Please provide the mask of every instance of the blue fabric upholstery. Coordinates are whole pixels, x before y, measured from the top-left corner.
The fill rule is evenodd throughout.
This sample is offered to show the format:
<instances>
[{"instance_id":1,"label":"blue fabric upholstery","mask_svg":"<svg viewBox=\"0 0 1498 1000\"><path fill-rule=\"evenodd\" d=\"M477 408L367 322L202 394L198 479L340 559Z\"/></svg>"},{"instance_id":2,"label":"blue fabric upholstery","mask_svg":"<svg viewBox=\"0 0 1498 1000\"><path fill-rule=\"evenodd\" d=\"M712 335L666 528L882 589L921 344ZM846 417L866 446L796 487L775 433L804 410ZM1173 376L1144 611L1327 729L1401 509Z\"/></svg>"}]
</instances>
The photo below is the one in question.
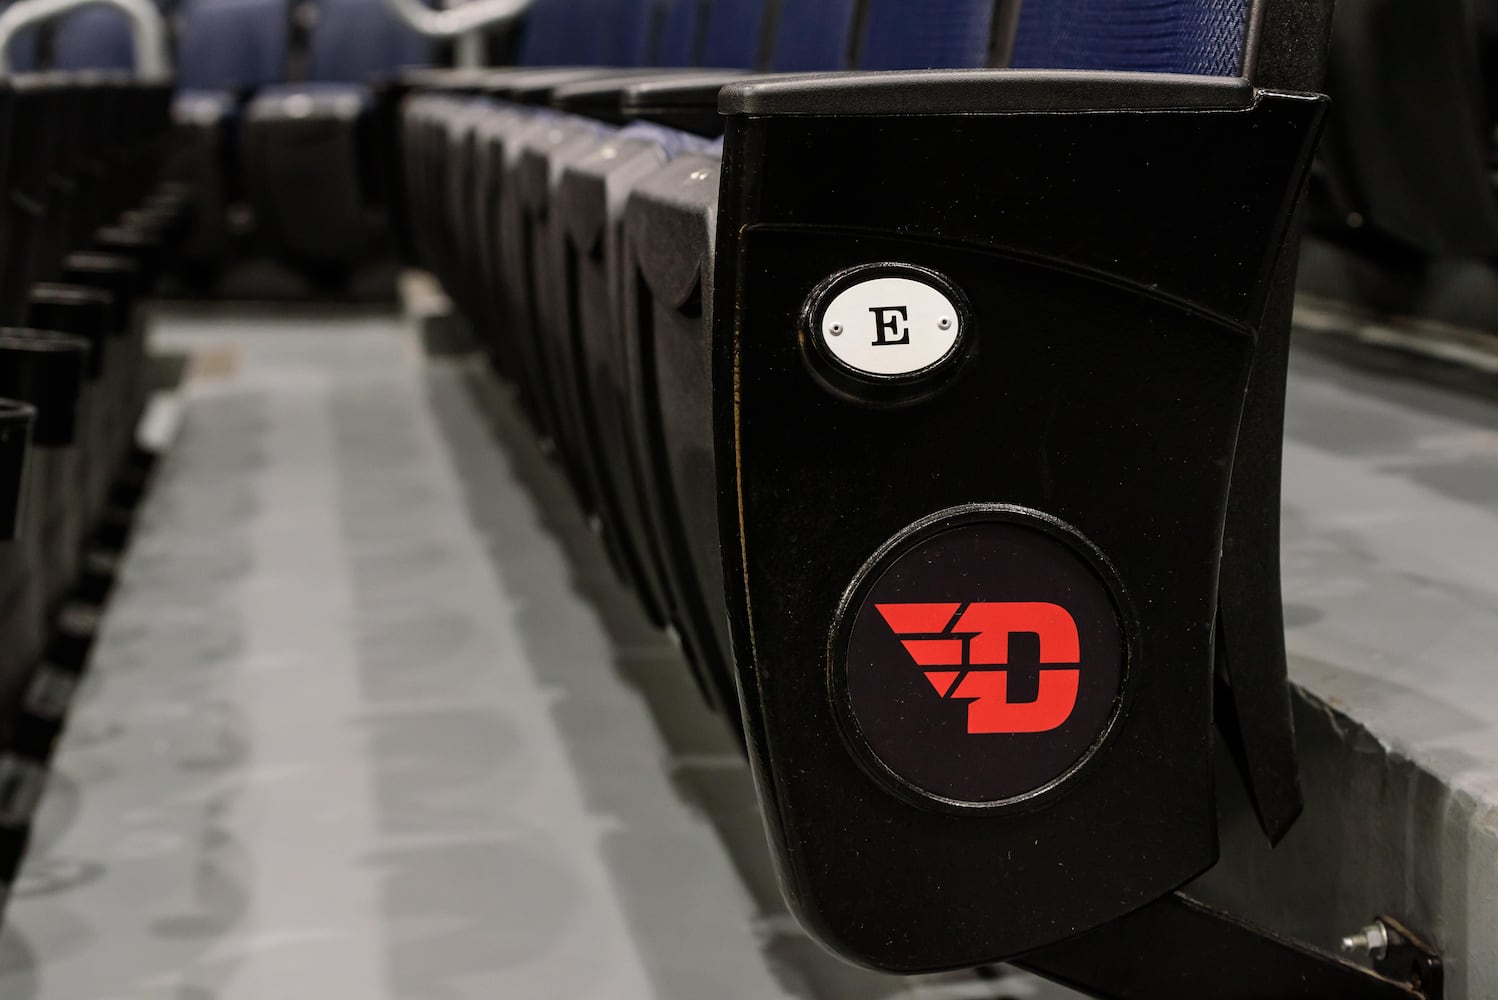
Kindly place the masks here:
<instances>
[{"instance_id":1,"label":"blue fabric upholstery","mask_svg":"<svg viewBox=\"0 0 1498 1000\"><path fill-rule=\"evenodd\" d=\"M56 69L76 70L81 69L130 70L134 68L133 42L128 20L122 12L114 8L88 7L67 15L59 24L55 38L53 63Z\"/></svg>"},{"instance_id":2,"label":"blue fabric upholstery","mask_svg":"<svg viewBox=\"0 0 1498 1000\"><path fill-rule=\"evenodd\" d=\"M866 18L866 33L861 46L859 62L861 68L871 70L978 68L988 65L991 46L994 0L870 0ZM1030 0L1039 7L1049 0Z\"/></svg>"},{"instance_id":3,"label":"blue fabric upholstery","mask_svg":"<svg viewBox=\"0 0 1498 1000\"><path fill-rule=\"evenodd\" d=\"M11 43L10 52L12 70L16 73L24 73L36 71L37 65L37 31L33 27L18 33ZM5 4L0 4L0 9L4 8Z\"/></svg>"},{"instance_id":4,"label":"blue fabric upholstery","mask_svg":"<svg viewBox=\"0 0 1498 1000\"><path fill-rule=\"evenodd\" d=\"M760 67L761 46L768 4L767 0L714 0L709 10L702 64L707 67L730 69L751 69Z\"/></svg>"},{"instance_id":5,"label":"blue fabric upholstery","mask_svg":"<svg viewBox=\"0 0 1498 1000\"><path fill-rule=\"evenodd\" d=\"M662 14L659 39L654 59L656 65L664 67L683 67L698 65L698 30L705 12L705 7L701 0L666 0Z\"/></svg>"},{"instance_id":6,"label":"blue fabric upholstery","mask_svg":"<svg viewBox=\"0 0 1498 1000\"><path fill-rule=\"evenodd\" d=\"M534 66L576 65L584 60L583 39L579 36L577 12L578 0L535 0L525 17L522 42L518 60L521 65Z\"/></svg>"},{"instance_id":7,"label":"blue fabric upholstery","mask_svg":"<svg viewBox=\"0 0 1498 1000\"><path fill-rule=\"evenodd\" d=\"M797 0L782 4L778 12L771 58L771 69L780 72L804 72L847 69L851 32L855 5L853 0ZM905 0L908 7L912 2L924 6L925 0Z\"/></svg>"},{"instance_id":8,"label":"blue fabric upholstery","mask_svg":"<svg viewBox=\"0 0 1498 1000\"><path fill-rule=\"evenodd\" d=\"M182 89L212 90L259 86L285 80L288 45L288 15L285 0L196 0L185 10L178 45L178 80Z\"/></svg>"},{"instance_id":9,"label":"blue fabric upholstery","mask_svg":"<svg viewBox=\"0 0 1498 1000\"><path fill-rule=\"evenodd\" d=\"M1021 68L1145 71L1226 76L1238 75L1242 69L1250 0L1030 0L1022 5L1012 65Z\"/></svg>"},{"instance_id":10,"label":"blue fabric upholstery","mask_svg":"<svg viewBox=\"0 0 1498 1000\"><path fill-rule=\"evenodd\" d=\"M392 76L402 68L427 65L431 63L431 48L423 37L409 28L380 0L321 0L309 50L308 79L313 81L363 83L375 78Z\"/></svg>"},{"instance_id":11,"label":"blue fabric upholstery","mask_svg":"<svg viewBox=\"0 0 1498 1000\"><path fill-rule=\"evenodd\" d=\"M652 21L652 14L656 6L656 0L579 0L579 6L591 7L587 28L592 38L592 57L581 61L586 65L609 67L636 67L649 65Z\"/></svg>"}]
</instances>

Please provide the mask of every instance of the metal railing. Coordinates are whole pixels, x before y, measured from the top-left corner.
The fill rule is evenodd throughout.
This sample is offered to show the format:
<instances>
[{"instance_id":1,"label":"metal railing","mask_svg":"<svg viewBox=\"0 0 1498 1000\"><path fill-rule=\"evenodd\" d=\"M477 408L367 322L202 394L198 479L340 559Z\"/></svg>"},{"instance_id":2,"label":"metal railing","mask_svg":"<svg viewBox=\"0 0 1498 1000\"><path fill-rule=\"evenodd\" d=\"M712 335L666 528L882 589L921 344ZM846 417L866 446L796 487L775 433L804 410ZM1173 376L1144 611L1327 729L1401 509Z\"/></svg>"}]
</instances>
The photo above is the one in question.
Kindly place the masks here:
<instances>
[{"instance_id":1,"label":"metal railing","mask_svg":"<svg viewBox=\"0 0 1498 1000\"><path fill-rule=\"evenodd\" d=\"M20 32L85 7L95 5L109 6L120 11L129 19L133 42L136 76L146 82L165 82L172 78L172 64L166 23L159 9L149 0L23 0L0 12L0 76L8 76L14 73L9 51L12 43Z\"/></svg>"},{"instance_id":2,"label":"metal railing","mask_svg":"<svg viewBox=\"0 0 1498 1000\"><path fill-rule=\"evenodd\" d=\"M518 18L530 8L532 0L475 0L440 10L429 8L418 0L385 0L386 4L408 27L429 38L458 40L456 60L460 66L476 66L482 63L481 32Z\"/></svg>"}]
</instances>

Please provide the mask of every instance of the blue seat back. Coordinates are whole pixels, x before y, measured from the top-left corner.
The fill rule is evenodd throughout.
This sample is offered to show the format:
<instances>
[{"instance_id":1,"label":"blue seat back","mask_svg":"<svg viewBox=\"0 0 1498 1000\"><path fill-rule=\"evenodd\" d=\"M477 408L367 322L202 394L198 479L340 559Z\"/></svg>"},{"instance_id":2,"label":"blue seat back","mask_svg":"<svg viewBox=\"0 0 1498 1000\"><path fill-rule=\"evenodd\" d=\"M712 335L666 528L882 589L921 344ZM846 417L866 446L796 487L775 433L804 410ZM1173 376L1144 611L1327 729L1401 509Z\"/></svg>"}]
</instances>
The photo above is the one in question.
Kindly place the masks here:
<instances>
[{"instance_id":1,"label":"blue seat back","mask_svg":"<svg viewBox=\"0 0 1498 1000\"><path fill-rule=\"evenodd\" d=\"M656 65L656 55L665 39L663 18L672 19L672 13L663 5L686 0L536 0L526 15L518 62L525 66L571 66L636 67ZM676 26L681 53L666 65L689 64L695 28L689 30ZM680 36L684 31L687 42L682 46Z\"/></svg>"},{"instance_id":2,"label":"blue seat back","mask_svg":"<svg viewBox=\"0 0 1498 1000\"><path fill-rule=\"evenodd\" d=\"M1223 76L1236 76L1242 72L1251 0L1030 0L1021 7L1012 65L1021 68L1142 71Z\"/></svg>"},{"instance_id":3,"label":"blue seat back","mask_svg":"<svg viewBox=\"0 0 1498 1000\"><path fill-rule=\"evenodd\" d=\"M12 70L16 73L25 73L34 71L37 67L38 32L36 28L28 28L18 33L12 40L9 47L9 53ZM0 12L11 5L4 0L0 0ZM0 162L3 162L3 155L0 155Z\"/></svg>"},{"instance_id":4,"label":"blue seat back","mask_svg":"<svg viewBox=\"0 0 1498 1000\"><path fill-rule=\"evenodd\" d=\"M584 60L579 33L578 0L535 0L526 15L518 61L521 65L538 67L577 64Z\"/></svg>"},{"instance_id":5,"label":"blue seat back","mask_svg":"<svg viewBox=\"0 0 1498 1000\"><path fill-rule=\"evenodd\" d=\"M584 65L607 67L637 67L650 65L654 16L659 0L578 0L578 8L591 8L587 15L587 29L591 39L589 58L582 61Z\"/></svg>"},{"instance_id":6,"label":"blue seat back","mask_svg":"<svg viewBox=\"0 0 1498 1000\"><path fill-rule=\"evenodd\" d=\"M185 9L178 41L178 77L180 88L187 90L217 90L255 87L282 81L287 77L288 13L285 0L195 0Z\"/></svg>"},{"instance_id":7,"label":"blue seat back","mask_svg":"<svg viewBox=\"0 0 1498 1000\"><path fill-rule=\"evenodd\" d=\"M707 9L701 0L666 0L658 14L659 27L654 63L663 67L685 67L699 64L700 28Z\"/></svg>"},{"instance_id":8,"label":"blue seat back","mask_svg":"<svg viewBox=\"0 0 1498 1000\"><path fill-rule=\"evenodd\" d=\"M856 5L854 0L794 0L781 4L776 19L770 69L777 72L803 72L830 71L848 68L851 36ZM919 4L924 0L908 0Z\"/></svg>"},{"instance_id":9,"label":"blue seat back","mask_svg":"<svg viewBox=\"0 0 1498 1000\"><path fill-rule=\"evenodd\" d=\"M865 21L865 34L860 48L859 67L868 70L978 68L988 66L992 47L995 0L869 0ZM1044 6L1050 0L1030 0L1036 6Z\"/></svg>"},{"instance_id":10,"label":"blue seat back","mask_svg":"<svg viewBox=\"0 0 1498 1000\"><path fill-rule=\"evenodd\" d=\"M713 0L708 11L704 45L701 61L704 66L727 69L747 69L760 68L764 63L761 52L765 30L765 20L769 10L768 0Z\"/></svg>"},{"instance_id":11,"label":"blue seat back","mask_svg":"<svg viewBox=\"0 0 1498 1000\"><path fill-rule=\"evenodd\" d=\"M428 41L401 21L382 0L321 0L318 6L318 18L310 39L307 74L311 81L357 83L394 75L402 68L430 65L432 53Z\"/></svg>"},{"instance_id":12,"label":"blue seat back","mask_svg":"<svg viewBox=\"0 0 1498 1000\"><path fill-rule=\"evenodd\" d=\"M99 7L87 7L74 12L63 18L58 25L54 41L53 64L57 69L72 70L90 69L113 70L130 70L134 68L133 41L128 18L118 9Z\"/></svg>"}]
</instances>

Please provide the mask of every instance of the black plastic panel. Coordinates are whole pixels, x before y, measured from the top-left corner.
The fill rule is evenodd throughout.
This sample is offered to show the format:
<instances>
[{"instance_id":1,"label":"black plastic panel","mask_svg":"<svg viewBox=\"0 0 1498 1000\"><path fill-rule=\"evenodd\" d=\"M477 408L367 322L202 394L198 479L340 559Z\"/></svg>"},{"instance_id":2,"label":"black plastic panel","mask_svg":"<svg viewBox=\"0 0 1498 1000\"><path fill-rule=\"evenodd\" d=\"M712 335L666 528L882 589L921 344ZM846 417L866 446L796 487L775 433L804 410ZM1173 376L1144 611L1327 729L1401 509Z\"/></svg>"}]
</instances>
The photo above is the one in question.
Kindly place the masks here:
<instances>
[{"instance_id":1,"label":"black plastic panel","mask_svg":"<svg viewBox=\"0 0 1498 1000\"><path fill-rule=\"evenodd\" d=\"M1219 562L1242 413L1267 300L1325 102L1311 97L1263 94L1240 105L1179 111L1185 101L1087 114L734 118L728 136L720 236L714 383L719 460L728 598L749 740L787 894L801 919L830 947L852 960L899 972L958 967L1004 958L1097 926L1162 896L1214 862L1217 849L1210 747ZM1037 794L965 813L892 787L872 770L836 709L840 612L885 542L939 512L976 505L1016 506L1065 524L1110 570L1128 664L1115 718L1086 762ZM975 349L951 383L927 399L889 403L832 391L805 364L804 304L821 282L850 268L893 261L939 273L970 301ZM949 593L928 598L961 604L992 599L972 568L948 574ZM1025 598L1023 573L1001 601L1075 601L1039 586Z\"/></svg>"}]
</instances>

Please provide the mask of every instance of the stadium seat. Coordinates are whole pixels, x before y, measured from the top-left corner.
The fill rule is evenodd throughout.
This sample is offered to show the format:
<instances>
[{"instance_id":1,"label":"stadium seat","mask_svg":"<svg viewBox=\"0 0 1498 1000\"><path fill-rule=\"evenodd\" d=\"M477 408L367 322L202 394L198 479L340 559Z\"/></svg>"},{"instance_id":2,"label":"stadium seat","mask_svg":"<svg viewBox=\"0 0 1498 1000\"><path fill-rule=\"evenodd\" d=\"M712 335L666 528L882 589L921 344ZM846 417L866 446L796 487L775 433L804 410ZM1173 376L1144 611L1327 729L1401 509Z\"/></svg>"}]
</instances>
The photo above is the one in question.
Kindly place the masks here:
<instances>
[{"instance_id":1,"label":"stadium seat","mask_svg":"<svg viewBox=\"0 0 1498 1000\"><path fill-rule=\"evenodd\" d=\"M425 94L409 105L405 117L411 193L421 207L411 213L420 246L454 298L469 312L500 371L545 373L538 340L530 333L554 305L548 269L527 270L527 261L549 254L551 227L545 216L552 182L520 180L521 173L548 175L546 151L598 135L603 126L585 119L558 116L537 107L558 84L661 63L678 69L692 60L700 5L682 2L664 6L644 0L576 5L551 0L532 9L521 51L523 70L439 77L444 93ZM578 447L567 445L559 449L585 507L598 514L611 554L626 576L636 580L643 571L634 551L625 548L614 521L615 506L594 503L597 485ZM558 441L580 442L582 431L574 396L558 397L554 380L521 378L528 411ZM645 29L659 15L663 28L657 35ZM739 44L755 57L759 31L751 42ZM716 54L709 24L707 54ZM664 621L658 605L650 605L654 618Z\"/></svg>"},{"instance_id":2,"label":"stadium seat","mask_svg":"<svg viewBox=\"0 0 1498 1000\"><path fill-rule=\"evenodd\" d=\"M84 457L79 446L80 415L88 342L64 334L9 328L0 333L0 395L26 403L35 409L34 453L26 484L22 537L16 542L0 544L0 711L0 752L11 751L22 698L50 637L52 622L78 573L84 529L82 505L72 493Z\"/></svg>"},{"instance_id":3,"label":"stadium seat","mask_svg":"<svg viewBox=\"0 0 1498 1000\"><path fill-rule=\"evenodd\" d=\"M245 126L246 181L259 224L275 252L290 264L335 285L364 257L378 232L373 220L380 183L377 175L372 86L404 68L428 64L431 56L430 46L395 17L380 0L321 0L310 44L307 81L264 88L249 105Z\"/></svg>"},{"instance_id":4,"label":"stadium seat","mask_svg":"<svg viewBox=\"0 0 1498 1000\"><path fill-rule=\"evenodd\" d=\"M95 524L104 516L113 479L130 446L128 421L120 421L119 416L141 406L141 400L131 400L131 390L120 371L133 365L130 353L136 348L125 332L129 318L118 309L115 295L104 288L56 283L42 283L32 287L28 323L35 329L59 331L84 339L89 345L85 392L80 402L81 447L87 455L102 456L101 460L81 463L77 492L85 524Z\"/></svg>"},{"instance_id":5,"label":"stadium seat","mask_svg":"<svg viewBox=\"0 0 1498 1000\"><path fill-rule=\"evenodd\" d=\"M182 248L184 269L194 278L208 280L224 265L231 251L229 208L239 197L241 168L240 141L244 101L260 89L287 79L290 14L286 0L187 0L180 15L178 42L178 89L173 108L174 134L165 173L194 191L193 228Z\"/></svg>"},{"instance_id":6,"label":"stadium seat","mask_svg":"<svg viewBox=\"0 0 1498 1000\"><path fill-rule=\"evenodd\" d=\"M482 96L440 95L412 109L413 128L425 127L417 153L438 166L424 170L425 195L441 228L458 236L425 241L439 257L435 267L458 301L474 315L498 368L530 374L519 379L529 412L554 440L583 506L592 513L616 565L636 589L653 620L668 622L667 597L650 551L640 546L640 527L598 455L589 401L579 395L563 336L542 335L566 323L561 272L552 266L561 230L550 206L565 157L607 141L615 132L607 123L539 108L567 87L596 86L627 69L633 79L649 78L648 65L679 69L696 58L722 70L762 65L765 4L737 2L710 5L700 32L694 23L705 13L696 3L655 4L627 2L578 8L561 4L536 10L526 36L522 62L535 68L555 64L561 68L489 74L456 82ZM663 20L658 44L642 29L653 16ZM693 144L689 136L656 136L678 150ZM796 17L825 18L819 5L806 5ZM685 42L700 33L705 40L700 54ZM835 4L825 9L847 15L852 6ZM679 631L691 654L692 636Z\"/></svg>"},{"instance_id":7,"label":"stadium seat","mask_svg":"<svg viewBox=\"0 0 1498 1000\"><path fill-rule=\"evenodd\" d=\"M425 95L408 116L412 152L436 166L412 168L425 198L412 226L437 227L445 235L424 240L435 269L461 306L475 317L500 370L514 369L536 422L555 440L583 505L594 513L611 554L655 621L672 624L714 704L734 704L722 650L724 632L700 603L674 516L654 524L654 503L623 377L619 313L617 229L629 185L671 157L703 150L709 143L683 132L637 124L620 133L583 117L525 110L514 101L544 102L616 121L620 78L597 70L523 74L505 72L448 83L483 91L488 97ZM688 80L711 98L728 71L763 66L782 72L844 67L853 48L854 3L787 6L771 25L765 3L726 2L708 6L701 59L714 72L667 78L669 88ZM528 63L580 63L591 47L581 23L569 24L561 6L534 11L524 57ZM967 16L969 36L983 39L961 58L984 64L989 57L992 5L933 11L936 20ZM679 66L692 56L682 51L645 52L625 47L603 52L595 62ZM946 34L937 31L938 44L900 57L938 66L957 56ZM873 11L867 67L893 56L879 47L889 12ZM667 24L702 16L699 4L676 4L663 11ZM615 15L645 23L637 3L612 5ZM561 185L571 185L561 212L551 211ZM626 34L611 29L605 36L616 42ZM678 26L678 39L695 34ZM769 48L760 44L773 26ZM582 357L589 345L598 357Z\"/></svg>"},{"instance_id":8,"label":"stadium seat","mask_svg":"<svg viewBox=\"0 0 1498 1000\"><path fill-rule=\"evenodd\" d=\"M510 209L535 236L531 245L512 247L507 256L511 270L502 285L508 298L523 302L531 293L513 268L537 260L550 263L541 274L556 276L529 324L509 326L509 334L528 333L552 383L547 395L572 411L564 418L575 429L564 448L584 470L605 531L625 553L621 561L649 609L672 625L714 705L733 707L736 699L728 665L724 616L702 602L700 580L717 580L715 540L705 543L703 561L693 560L683 513L657 485L662 475L637 394L640 340L622 335L625 311L619 237L625 199L633 186L673 159L682 158L681 177L709 168L716 177L718 160L704 137L643 123L600 134L581 124L571 145L559 143L549 129L522 141L518 171L528 170L533 180L512 180L509 188L533 194L529 204ZM911 29L911 8L886 5L865 11L866 40L854 38L854 3L784 7L774 23L767 57L757 50L766 25L744 28L744 11L764 19L764 5L724 4L712 7L707 31L709 63L721 71L628 84L634 91L685 92L711 97L728 78L720 69L766 65L777 72L841 69L858 41L863 41L862 67L881 70L886 60L940 67L989 62L993 5L986 1L924 10L920 25L968 19L961 29L978 42L964 52L940 31L921 49L881 47L884 35ZM618 105L622 80L606 79L571 83L552 92L553 103L569 112ZM549 227L543 221L552 202L558 208ZM691 405L689 392L666 403ZM712 108L708 132L716 131L720 121ZM696 533L702 540L716 535L710 530Z\"/></svg>"},{"instance_id":9,"label":"stadium seat","mask_svg":"<svg viewBox=\"0 0 1498 1000\"><path fill-rule=\"evenodd\" d=\"M285 0L191 0L183 6L177 44L177 75L179 91L188 94L209 92L241 95L286 79L287 69L289 12Z\"/></svg>"},{"instance_id":10,"label":"stadium seat","mask_svg":"<svg viewBox=\"0 0 1498 1000\"><path fill-rule=\"evenodd\" d=\"M128 21L121 11L107 7L87 7L69 14L57 23L53 43L52 63L55 69L72 70L88 69L128 71L134 68L134 50Z\"/></svg>"},{"instance_id":11,"label":"stadium seat","mask_svg":"<svg viewBox=\"0 0 1498 1000\"><path fill-rule=\"evenodd\" d=\"M1279 484L1291 318L1305 194L1329 102L1320 91L1332 0L535 0L514 67L450 70L378 0L320 0L315 25L277 0L196 0L184 11L181 90L130 80L116 14L75 15L38 52L53 73L0 80L0 787L49 753L57 729L36 706L48 679L81 671L68 626L121 525L118 506L147 382L141 306L171 260L182 198L158 184L166 125L176 122L174 171L202 186L198 207L224 223L238 168L261 231L279 258L331 286L368 258L387 205L402 213L403 247L437 277L523 412L648 621L677 640L706 699L740 739L790 910L817 941L862 968L908 976L1016 962L1083 989L1111 978L1122 996L1200 996L1152 953L1205 967L1218 951L1151 919L1216 864L1241 781L1269 843L1286 836L1301 807L1279 584ZM1452 99L1467 144L1441 167L1442 209L1422 216L1367 110L1346 119L1324 169L1374 229L1421 252L1486 254L1489 136L1470 126L1469 64L1455 59L1410 104ZM1395 118L1411 114L1380 76L1403 32L1416 52L1467 37L1460 5L1435 4L1424 20L1386 0L1348 0L1381 34L1340 39L1334 82ZM274 457L303 430L258 390L309 373L258 349L188 404L232 402L217 422ZM542 650L538 672L621 637L557 626L558 563L530 633L471 631L461 616L409 614L395 625L488 651ZM252 545L195 567L257 594L262 534L296 558L307 491L289 489L268 521L255 501ZM544 695L516 705L547 745L625 704L578 673L570 717L546 719ZM1318 996L1273 959L1243 976L1222 948L1230 995ZM335 504L368 478L320 460L356 406L292 462L325 471L315 499ZM338 622L349 641L338 710L374 684L365 629ZM259 631L286 631L264 614L208 638L265 675ZM424 461L432 437L468 429L466 404L422 420L404 450ZM0 894L26 825L0 796ZM457 517L460 555L479 540L443 465L439 515ZM351 576L333 603L383 615L387 602ZM261 494L249 477L209 499L207 522ZM719 779L722 744L693 729L690 750ZM338 513L383 538L384 520L343 504ZM309 29L307 58L288 58L288 24ZM304 594L276 579L267 591L299 613ZM380 701L431 700L425 677ZM469 389L467 367L419 383ZM643 643L627 651L654 671L663 647ZM354 577L394 566L351 555ZM259 725L250 748L287 742ZM1120 924L1153 939L1143 958ZM225 241L199 230L204 257ZM1229 913L1216 926L1251 935Z\"/></svg>"},{"instance_id":12,"label":"stadium seat","mask_svg":"<svg viewBox=\"0 0 1498 1000\"><path fill-rule=\"evenodd\" d=\"M1014 955L1110 920L1182 884L1216 859L1210 719L1214 678L1225 734L1241 749L1268 834L1282 836L1297 809L1278 595L1277 532L1266 530L1257 492L1277 474L1280 427L1263 400L1281 394L1289 323L1285 245L1324 109L1322 98L1256 90L1242 79L1248 5L1221 3L1215 24L1236 23L1239 53L1220 79L1007 73L886 77L745 83L724 91L729 127L720 192L712 367L729 613L764 801L774 804L783 876L806 924L839 951L887 969L922 970ZM1006 664L1011 633L1038 635L1012 652L1027 662L1080 664L1071 629L1092 629L1088 694L1041 668L1037 688L1008 698L1005 671L952 677L920 666L968 662L942 635L970 633L974 663ZM925 310L924 327L958 331L943 361L912 350L908 368L883 360L912 335L890 308ZM855 161L817 154L865 141L876 124L880 151ZM1205 31L1178 66L1194 74L1221 42ZM839 316L859 325L863 350L842 346ZM981 750L991 769L974 766L972 734L1004 735ZM1087 892L1054 892L1056 865ZM935 699L969 702L954 718L931 709ZM893 275L912 283L901 293L866 286ZM888 825L901 834L871 841L855 832ZM975 851L1007 859L991 869L970 864ZM920 894L923 906L903 911L887 902ZM940 471L913 483L901 477L905 467ZM965 323L983 342L960 340Z\"/></svg>"},{"instance_id":13,"label":"stadium seat","mask_svg":"<svg viewBox=\"0 0 1498 1000\"><path fill-rule=\"evenodd\" d=\"M401 69L430 65L432 58L431 43L409 28L383 3L370 0L319 0L308 56L307 80L314 82L364 87L389 77Z\"/></svg>"},{"instance_id":14,"label":"stadium seat","mask_svg":"<svg viewBox=\"0 0 1498 1000\"><path fill-rule=\"evenodd\" d=\"M1299 809L1278 594L1278 468L1298 203L1325 108L1318 88L1326 6L1296 0L1029 4L872 0L857 13L831 5L779 5L772 69L860 68L840 75L606 77L597 71L431 78L406 100L407 198L420 251L470 315L485 317L497 363L519 386L646 604L708 668L714 701L742 715L787 894L805 925L839 954L888 971L922 972L1012 957L1106 923L1163 896L1211 865L1217 853L1210 719L1238 761L1268 837L1282 837ZM1087 891L1053 892L1058 866ZM721 155L704 146L726 127Z\"/></svg>"},{"instance_id":15,"label":"stadium seat","mask_svg":"<svg viewBox=\"0 0 1498 1000\"><path fill-rule=\"evenodd\" d=\"M570 308L569 285L595 277L567 268L565 242L567 228L554 200L564 163L613 139L617 129L589 118L521 112L493 122L487 132L486 184L498 186L499 271L473 282L498 280L507 299L520 305L525 324L508 330L509 335L530 338L524 349L546 381L545 393L553 406L560 447L584 498L626 579L630 581L651 619L662 625L671 622L670 602L638 509L598 435L599 412L576 378L578 344L571 334L582 320ZM601 34L614 45L593 49L598 67L643 67L657 61L644 31L629 38L602 19L607 28ZM559 85L609 76L602 71L584 70L535 87L527 99L546 102ZM649 0L602 5L617 17L648 24ZM451 217L472 217L474 202L471 193L454 184ZM590 241L584 253L603 252L602 244ZM502 81L500 85L508 93L514 82Z\"/></svg>"},{"instance_id":16,"label":"stadium seat","mask_svg":"<svg viewBox=\"0 0 1498 1000\"><path fill-rule=\"evenodd\" d=\"M585 425L589 458L619 508L613 519L628 538L627 544L651 570L642 575L701 673L714 704L732 709L735 703L724 615L702 601L703 586L680 509L657 485L670 477L658 462L648 410L659 404L641 369L651 346L626 333L627 299L622 242L625 203L632 189L673 159L687 155L701 170L700 157L716 158L705 139L642 122L558 158L551 166L558 223L552 242L551 272L565 276L555 314L566 322L542 332L546 350L590 418ZM869 70L899 68L911 62L930 69L988 65L992 35L993 0L979 1L923 8L917 18L911 5L874 4L864 12L861 67ZM769 66L776 71L813 71L842 68L854 46L854 3L784 7L775 27ZM928 45L910 31L935 23L950 25L959 18L963 36L982 41L965 51L952 44L952 33L934 32ZM565 106L585 90L591 103L602 88L597 84L583 84L558 91L558 103ZM900 36L908 44L884 45L883 39ZM709 564L710 582L722 574Z\"/></svg>"},{"instance_id":17,"label":"stadium seat","mask_svg":"<svg viewBox=\"0 0 1498 1000\"><path fill-rule=\"evenodd\" d=\"M26 751L19 737L26 695L55 639L62 610L85 578L85 555L106 523L113 485L134 451L134 429L145 403L144 339L139 304L181 228L181 199L157 185L171 90L162 84L140 82L119 71L122 22L112 19L68 21L61 26L49 73L0 79L0 324L0 396L27 404L34 415L34 431L20 507L14 503L17 411L7 405L0 425L0 534L18 536L0 546L0 765L11 782ZM25 837L10 814L0 817L0 869L11 870L13 840Z\"/></svg>"}]
</instances>

